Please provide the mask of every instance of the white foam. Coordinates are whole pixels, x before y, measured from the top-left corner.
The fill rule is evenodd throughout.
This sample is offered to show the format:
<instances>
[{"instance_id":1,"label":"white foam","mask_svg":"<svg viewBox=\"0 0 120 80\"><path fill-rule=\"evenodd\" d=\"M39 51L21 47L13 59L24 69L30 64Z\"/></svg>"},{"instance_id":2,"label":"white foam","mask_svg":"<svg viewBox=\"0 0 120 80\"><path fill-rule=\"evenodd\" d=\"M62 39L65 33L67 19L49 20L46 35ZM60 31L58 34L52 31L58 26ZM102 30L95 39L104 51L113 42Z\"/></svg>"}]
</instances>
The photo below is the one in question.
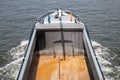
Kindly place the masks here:
<instances>
[{"instance_id":1,"label":"white foam","mask_svg":"<svg viewBox=\"0 0 120 80\"><path fill-rule=\"evenodd\" d=\"M0 73L1 71L0 75L1 75L3 80L11 78L9 79L16 79L16 75L17 75L20 68L21 63L23 58L20 58L16 60L11 62L11 63L8 64L3 67L0 68ZM4 75L3 76L3 74L4 74Z\"/></svg>"},{"instance_id":2,"label":"white foam","mask_svg":"<svg viewBox=\"0 0 120 80\"><path fill-rule=\"evenodd\" d=\"M115 68L115 64L114 66L111 61L113 61L113 60L117 55L109 49L106 47L105 47L98 43L94 41L92 41L92 44L94 49L99 62L101 66L101 68L105 76L105 79L108 80L116 80L116 78L120 78L120 71L120 70L118 72L118 68L119 70L120 68L120 66L116 66ZM114 78L110 75L115 75ZM117 73L118 73L119 73L118 75Z\"/></svg>"},{"instance_id":3,"label":"white foam","mask_svg":"<svg viewBox=\"0 0 120 80\"><path fill-rule=\"evenodd\" d=\"M26 46L28 44L29 40L25 40L21 42L20 45L21 46Z\"/></svg>"},{"instance_id":4,"label":"white foam","mask_svg":"<svg viewBox=\"0 0 120 80\"><path fill-rule=\"evenodd\" d=\"M11 80L16 80L18 74L21 64L23 57L24 54L28 43L28 40L24 40L26 41L23 41L20 43L21 44L16 47L13 47L12 49L7 52L8 53L7 57L4 58L8 58L8 60L12 61L10 63L5 65L6 66L0 67L0 76L1 80L8 80L13 79ZM9 58L8 56L9 54Z\"/></svg>"},{"instance_id":5,"label":"white foam","mask_svg":"<svg viewBox=\"0 0 120 80\"><path fill-rule=\"evenodd\" d=\"M11 55L12 60L13 59L17 59L22 56L24 55L27 45L29 41L27 40L23 41L19 44L21 45L17 45L19 46L13 48L9 51L8 51Z\"/></svg>"}]
</instances>

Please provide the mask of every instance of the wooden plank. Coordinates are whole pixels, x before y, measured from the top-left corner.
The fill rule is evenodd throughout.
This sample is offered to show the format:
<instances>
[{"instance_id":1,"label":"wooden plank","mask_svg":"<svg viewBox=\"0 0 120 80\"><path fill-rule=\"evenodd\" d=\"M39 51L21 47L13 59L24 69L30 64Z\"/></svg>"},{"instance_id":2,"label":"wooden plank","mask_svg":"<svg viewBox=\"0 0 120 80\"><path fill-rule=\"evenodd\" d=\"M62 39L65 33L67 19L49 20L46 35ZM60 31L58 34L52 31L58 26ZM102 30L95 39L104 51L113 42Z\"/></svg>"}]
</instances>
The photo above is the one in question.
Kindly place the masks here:
<instances>
[{"instance_id":1,"label":"wooden plank","mask_svg":"<svg viewBox=\"0 0 120 80\"><path fill-rule=\"evenodd\" d=\"M53 56L40 56L37 69L36 74L35 80L85 80L90 80L90 78L88 70L85 59L84 55L82 54L83 55L72 57L74 56L70 56L66 57L66 60L60 59L60 68L59 65L59 61L57 56L57 58L53 58ZM60 71L60 76L59 75L59 69ZM58 78L60 77L61 78L60 79Z\"/></svg>"}]
</instances>

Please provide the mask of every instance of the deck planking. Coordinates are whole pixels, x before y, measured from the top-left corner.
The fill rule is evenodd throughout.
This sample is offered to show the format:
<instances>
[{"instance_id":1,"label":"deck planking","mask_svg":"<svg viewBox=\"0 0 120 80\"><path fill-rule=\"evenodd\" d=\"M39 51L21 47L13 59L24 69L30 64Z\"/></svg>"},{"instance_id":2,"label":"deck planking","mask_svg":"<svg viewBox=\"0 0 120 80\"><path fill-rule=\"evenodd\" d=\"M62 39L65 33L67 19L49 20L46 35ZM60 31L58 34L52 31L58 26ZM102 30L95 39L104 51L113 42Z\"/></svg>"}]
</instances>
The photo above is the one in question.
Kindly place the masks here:
<instances>
[{"instance_id":1,"label":"deck planking","mask_svg":"<svg viewBox=\"0 0 120 80\"><path fill-rule=\"evenodd\" d=\"M54 56L43 56L43 55L39 57L38 65L36 71L35 80L90 80L90 78L87 66L84 55L74 56L76 57L71 56L67 56L65 60L61 59L58 58L60 57L54 58L52 57Z\"/></svg>"}]
</instances>

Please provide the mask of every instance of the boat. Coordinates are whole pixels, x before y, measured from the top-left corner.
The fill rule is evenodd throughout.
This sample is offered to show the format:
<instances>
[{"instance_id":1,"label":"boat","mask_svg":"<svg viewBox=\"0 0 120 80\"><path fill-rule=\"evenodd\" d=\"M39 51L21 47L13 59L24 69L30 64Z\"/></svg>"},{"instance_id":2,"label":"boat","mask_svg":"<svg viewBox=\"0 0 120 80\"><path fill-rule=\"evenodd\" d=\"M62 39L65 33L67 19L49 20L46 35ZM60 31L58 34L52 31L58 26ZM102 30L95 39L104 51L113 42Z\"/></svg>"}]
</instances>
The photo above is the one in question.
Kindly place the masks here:
<instances>
[{"instance_id":1,"label":"boat","mask_svg":"<svg viewBox=\"0 0 120 80\"><path fill-rule=\"evenodd\" d=\"M71 11L58 9L56 10L50 11L46 14L42 16L37 19L31 32L31 34L28 46L22 62L22 64L18 75L17 80L105 80L103 73L100 66L93 48L91 42L87 28L83 22L81 20L79 16L74 15Z\"/></svg>"}]
</instances>

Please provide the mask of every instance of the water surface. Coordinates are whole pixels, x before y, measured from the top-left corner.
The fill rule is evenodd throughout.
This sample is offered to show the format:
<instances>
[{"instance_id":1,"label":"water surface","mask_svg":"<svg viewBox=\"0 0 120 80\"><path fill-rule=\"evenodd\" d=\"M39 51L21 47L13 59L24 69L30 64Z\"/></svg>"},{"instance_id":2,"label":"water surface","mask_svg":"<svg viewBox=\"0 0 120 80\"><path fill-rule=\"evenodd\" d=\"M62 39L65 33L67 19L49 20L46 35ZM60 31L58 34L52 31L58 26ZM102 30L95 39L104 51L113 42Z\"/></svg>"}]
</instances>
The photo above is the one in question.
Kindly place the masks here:
<instances>
[{"instance_id":1,"label":"water surface","mask_svg":"<svg viewBox=\"0 0 120 80\"><path fill-rule=\"evenodd\" d=\"M9 79L15 79L15 76L11 77L9 77L13 74L9 74L16 71L13 69L11 73L10 70L14 68L16 68L17 69L20 65L17 59L21 59L21 58L24 54L25 49L26 45L23 46L24 42L24 40L29 40L30 33L34 23L35 23L36 18L46 13L50 10L53 10L57 8L63 8L61 9L71 10L74 14L79 15L88 28L90 34L91 40L95 41L96 42L94 46L94 47L96 51L99 55L98 56L100 60L100 62L103 67L102 69L104 70L105 78L109 80L119 80L120 76L120 53L120 4L120 0L56 0L21 0L0 0L0 67L1 65L0 71L0 75L2 80ZM8 66L12 66L11 65L13 66L9 68ZM14 65L15 63L19 65Z\"/></svg>"}]
</instances>

